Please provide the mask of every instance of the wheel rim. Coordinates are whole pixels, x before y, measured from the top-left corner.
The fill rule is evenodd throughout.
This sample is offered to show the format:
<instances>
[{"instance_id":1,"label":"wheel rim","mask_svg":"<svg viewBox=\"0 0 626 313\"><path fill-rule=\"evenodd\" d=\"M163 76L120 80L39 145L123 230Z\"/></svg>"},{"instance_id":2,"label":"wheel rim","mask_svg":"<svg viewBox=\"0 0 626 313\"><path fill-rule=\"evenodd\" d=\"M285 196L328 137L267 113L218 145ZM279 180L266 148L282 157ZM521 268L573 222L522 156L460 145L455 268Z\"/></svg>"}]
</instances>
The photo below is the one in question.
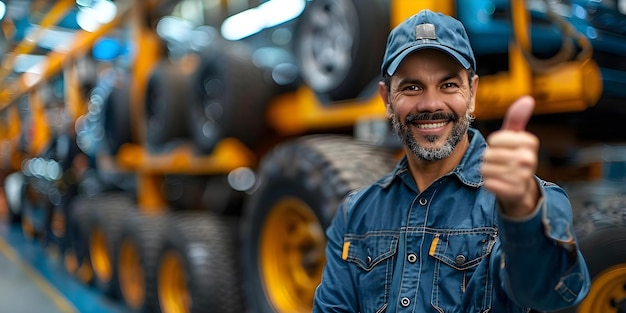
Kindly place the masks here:
<instances>
[{"instance_id":1,"label":"wheel rim","mask_svg":"<svg viewBox=\"0 0 626 313\"><path fill-rule=\"evenodd\" d=\"M577 312L581 313L598 312L623 312L618 310L621 303L626 301L626 262L612 267L600 273L593 281L589 292L587 296L579 306Z\"/></svg>"},{"instance_id":2,"label":"wheel rim","mask_svg":"<svg viewBox=\"0 0 626 313\"><path fill-rule=\"evenodd\" d=\"M327 0L324 4L311 6L310 18L306 20L310 25L301 33L300 52L300 59L303 77L312 88L319 92L327 92L340 85L347 75L352 64L352 52L355 38L357 38L358 24L354 6L352 1L342 0Z\"/></svg>"},{"instance_id":3,"label":"wheel rim","mask_svg":"<svg viewBox=\"0 0 626 313\"><path fill-rule=\"evenodd\" d=\"M94 273L93 269L89 261L84 258L82 262L81 261L76 274L76 275L79 280L80 281L86 284L90 283L93 281Z\"/></svg>"},{"instance_id":4,"label":"wheel rim","mask_svg":"<svg viewBox=\"0 0 626 313\"><path fill-rule=\"evenodd\" d=\"M54 235L59 238L64 238L66 233L66 222L65 215L61 212L57 212L59 211L55 210L52 215L51 220L51 230Z\"/></svg>"},{"instance_id":5,"label":"wheel rim","mask_svg":"<svg viewBox=\"0 0 626 313\"><path fill-rule=\"evenodd\" d=\"M33 222L30 217L26 214L23 215L21 224L22 228L22 231L24 235L27 239L31 239L35 238L36 234L35 227Z\"/></svg>"},{"instance_id":6,"label":"wheel rim","mask_svg":"<svg viewBox=\"0 0 626 313\"><path fill-rule=\"evenodd\" d=\"M93 271L87 259L79 260L79 259L74 250L70 248L64 252L64 264L67 271L79 279L82 283L88 283L92 281L93 277Z\"/></svg>"},{"instance_id":7,"label":"wheel rim","mask_svg":"<svg viewBox=\"0 0 626 313\"><path fill-rule=\"evenodd\" d=\"M106 247L106 242L104 233L98 227L92 231L91 240L91 248L90 250L92 263L95 274L101 281L106 282L110 281L112 277L112 272L111 259L109 255L108 250Z\"/></svg>"},{"instance_id":8,"label":"wheel rim","mask_svg":"<svg viewBox=\"0 0 626 313\"><path fill-rule=\"evenodd\" d=\"M277 203L272 209L264 225L261 238L261 261L262 277L265 289L273 305L278 312L310 312L312 306L315 289L319 283L325 262L324 250L326 242L323 230L319 221L311 208L301 200L294 198L285 198Z\"/></svg>"},{"instance_id":9,"label":"wheel rim","mask_svg":"<svg viewBox=\"0 0 626 313\"><path fill-rule=\"evenodd\" d=\"M124 240L120 247L119 271L120 287L122 291L122 294L127 304L134 309L139 309L144 302L145 296L145 277L142 269L138 252L130 241Z\"/></svg>"},{"instance_id":10,"label":"wheel rim","mask_svg":"<svg viewBox=\"0 0 626 313\"><path fill-rule=\"evenodd\" d=\"M179 254L173 251L168 251L163 255L160 267L159 268L159 281L158 285L160 302L163 313L190 312L191 304L191 299L188 292L186 284L187 278L183 261Z\"/></svg>"},{"instance_id":11,"label":"wheel rim","mask_svg":"<svg viewBox=\"0 0 626 313\"><path fill-rule=\"evenodd\" d=\"M64 258L64 265L67 272L74 274L78 271L79 266L77 257L73 250L71 249L66 249L64 253L63 260Z\"/></svg>"}]
</instances>

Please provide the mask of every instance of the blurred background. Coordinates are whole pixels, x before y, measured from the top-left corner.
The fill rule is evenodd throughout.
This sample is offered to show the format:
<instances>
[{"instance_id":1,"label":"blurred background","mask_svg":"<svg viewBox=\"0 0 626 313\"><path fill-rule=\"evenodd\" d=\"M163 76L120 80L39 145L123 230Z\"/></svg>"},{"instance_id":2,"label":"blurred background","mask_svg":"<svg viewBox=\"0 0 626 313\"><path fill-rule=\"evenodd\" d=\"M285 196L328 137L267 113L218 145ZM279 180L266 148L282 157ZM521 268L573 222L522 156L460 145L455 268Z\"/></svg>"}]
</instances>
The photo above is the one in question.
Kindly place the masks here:
<instances>
[{"instance_id":1,"label":"blurred background","mask_svg":"<svg viewBox=\"0 0 626 313\"><path fill-rule=\"evenodd\" d=\"M480 80L474 126L486 134L500 127L503 114L514 99L530 93L538 103L528 128L541 139L539 176L564 186L575 210L575 231L595 282L585 302L567 312L592 313L626 311L626 59L626 0L435 0L429 1L385 0L1 0L0 5L0 177L3 183L0 195L0 312L251 312L274 313L309 312L324 264L325 231L345 193L371 183L392 169L401 156L401 146L392 133L376 91L387 34L396 24L425 8L455 16L465 24L476 55Z\"/></svg>"}]
</instances>

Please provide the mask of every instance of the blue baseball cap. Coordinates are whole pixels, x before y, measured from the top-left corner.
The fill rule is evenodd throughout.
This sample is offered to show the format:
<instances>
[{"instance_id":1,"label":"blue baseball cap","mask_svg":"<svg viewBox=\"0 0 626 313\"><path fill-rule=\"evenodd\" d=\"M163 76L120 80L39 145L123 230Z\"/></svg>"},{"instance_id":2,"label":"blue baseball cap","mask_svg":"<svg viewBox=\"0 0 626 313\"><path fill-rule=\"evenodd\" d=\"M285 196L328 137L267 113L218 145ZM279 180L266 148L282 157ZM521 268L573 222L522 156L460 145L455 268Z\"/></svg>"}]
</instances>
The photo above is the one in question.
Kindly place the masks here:
<instances>
[{"instance_id":1,"label":"blue baseball cap","mask_svg":"<svg viewBox=\"0 0 626 313\"><path fill-rule=\"evenodd\" d=\"M437 49L446 52L455 59L466 69L476 69L476 63L472 49L465 28L461 22L454 18L444 14L425 9L405 20L391 31L388 37L386 49L381 69L381 72L389 75L393 75L404 58L415 51L422 49Z\"/></svg>"}]
</instances>

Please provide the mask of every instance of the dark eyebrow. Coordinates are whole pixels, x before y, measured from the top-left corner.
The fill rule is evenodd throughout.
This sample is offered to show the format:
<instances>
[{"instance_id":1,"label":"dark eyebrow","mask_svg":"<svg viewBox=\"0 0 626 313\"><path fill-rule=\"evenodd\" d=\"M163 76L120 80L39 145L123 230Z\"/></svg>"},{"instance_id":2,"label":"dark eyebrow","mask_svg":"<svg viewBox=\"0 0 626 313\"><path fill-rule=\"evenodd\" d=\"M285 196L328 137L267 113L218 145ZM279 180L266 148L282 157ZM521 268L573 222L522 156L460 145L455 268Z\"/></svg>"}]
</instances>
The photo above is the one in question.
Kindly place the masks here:
<instances>
[{"instance_id":1,"label":"dark eyebrow","mask_svg":"<svg viewBox=\"0 0 626 313\"><path fill-rule=\"evenodd\" d=\"M408 84L413 85L421 85L422 83L420 80L412 78L407 77L402 79L398 82L398 86L400 86Z\"/></svg>"},{"instance_id":2,"label":"dark eyebrow","mask_svg":"<svg viewBox=\"0 0 626 313\"><path fill-rule=\"evenodd\" d=\"M406 78L402 78L398 83L398 86L407 85L405 84L416 85L422 85L422 81L421 80L409 77L404 77ZM462 80L462 79L461 75L457 72L452 72L446 75L445 75L440 79L440 83L453 79L458 79Z\"/></svg>"},{"instance_id":3,"label":"dark eyebrow","mask_svg":"<svg viewBox=\"0 0 626 313\"><path fill-rule=\"evenodd\" d=\"M462 76L458 73L451 73L445 76L441 79L441 82L444 82L453 79L458 79L462 80Z\"/></svg>"}]
</instances>

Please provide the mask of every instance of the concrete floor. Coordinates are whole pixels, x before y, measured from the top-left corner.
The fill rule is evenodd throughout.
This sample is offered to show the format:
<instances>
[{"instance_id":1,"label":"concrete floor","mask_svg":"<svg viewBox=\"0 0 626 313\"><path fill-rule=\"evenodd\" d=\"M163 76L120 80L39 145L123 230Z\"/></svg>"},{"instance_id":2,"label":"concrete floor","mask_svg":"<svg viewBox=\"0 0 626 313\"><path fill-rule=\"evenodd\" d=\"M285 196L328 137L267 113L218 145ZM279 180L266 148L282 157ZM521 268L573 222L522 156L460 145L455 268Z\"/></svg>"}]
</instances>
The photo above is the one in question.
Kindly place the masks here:
<instances>
[{"instance_id":1,"label":"concrete floor","mask_svg":"<svg viewBox=\"0 0 626 313\"><path fill-rule=\"evenodd\" d=\"M97 313L124 313L128 311L123 304L102 295L94 287L84 285L66 272L59 254L55 252L54 247L44 249L42 245L35 241L25 239L18 225L9 225L0 213L0 313Z\"/></svg>"}]
</instances>

